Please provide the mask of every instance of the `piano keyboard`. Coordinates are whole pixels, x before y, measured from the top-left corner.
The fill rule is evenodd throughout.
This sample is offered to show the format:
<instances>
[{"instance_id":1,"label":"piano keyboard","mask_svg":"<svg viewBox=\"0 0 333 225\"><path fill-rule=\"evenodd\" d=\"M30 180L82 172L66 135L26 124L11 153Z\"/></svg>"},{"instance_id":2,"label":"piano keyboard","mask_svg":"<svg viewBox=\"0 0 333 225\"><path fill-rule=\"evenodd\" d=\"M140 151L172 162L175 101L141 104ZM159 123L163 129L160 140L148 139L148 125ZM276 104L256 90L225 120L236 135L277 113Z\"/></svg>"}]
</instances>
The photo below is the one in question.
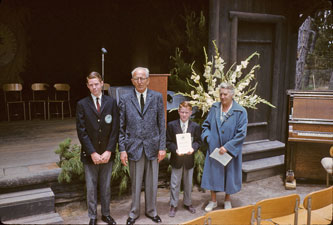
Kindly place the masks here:
<instances>
[{"instance_id":1,"label":"piano keyboard","mask_svg":"<svg viewBox=\"0 0 333 225\"><path fill-rule=\"evenodd\" d=\"M333 133L329 133L317 132L306 132L302 131L304 132L297 132L295 133L299 136L305 136L318 137L322 137L333 138Z\"/></svg>"}]
</instances>

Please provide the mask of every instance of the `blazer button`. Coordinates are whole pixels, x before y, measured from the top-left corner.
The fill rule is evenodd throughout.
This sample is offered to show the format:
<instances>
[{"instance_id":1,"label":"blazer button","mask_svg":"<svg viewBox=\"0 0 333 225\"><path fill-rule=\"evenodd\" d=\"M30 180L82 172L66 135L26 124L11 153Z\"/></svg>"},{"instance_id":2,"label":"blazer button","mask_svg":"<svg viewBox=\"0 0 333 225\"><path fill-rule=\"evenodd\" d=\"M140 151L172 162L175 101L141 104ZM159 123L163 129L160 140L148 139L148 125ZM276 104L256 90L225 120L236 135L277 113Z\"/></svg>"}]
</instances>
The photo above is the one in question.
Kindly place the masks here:
<instances>
[{"instance_id":1,"label":"blazer button","mask_svg":"<svg viewBox=\"0 0 333 225\"><path fill-rule=\"evenodd\" d=\"M100 119L98 119L98 122L100 122Z\"/></svg>"},{"instance_id":2,"label":"blazer button","mask_svg":"<svg viewBox=\"0 0 333 225\"><path fill-rule=\"evenodd\" d=\"M223 135L224 134L224 130L222 130Z\"/></svg>"},{"instance_id":3,"label":"blazer button","mask_svg":"<svg viewBox=\"0 0 333 225\"><path fill-rule=\"evenodd\" d=\"M103 131L101 130L100 128L99 132Z\"/></svg>"},{"instance_id":4,"label":"blazer button","mask_svg":"<svg viewBox=\"0 0 333 225\"><path fill-rule=\"evenodd\" d=\"M97 142L100 144L101 144L101 141Z\"/></svg>"}]
</instances>

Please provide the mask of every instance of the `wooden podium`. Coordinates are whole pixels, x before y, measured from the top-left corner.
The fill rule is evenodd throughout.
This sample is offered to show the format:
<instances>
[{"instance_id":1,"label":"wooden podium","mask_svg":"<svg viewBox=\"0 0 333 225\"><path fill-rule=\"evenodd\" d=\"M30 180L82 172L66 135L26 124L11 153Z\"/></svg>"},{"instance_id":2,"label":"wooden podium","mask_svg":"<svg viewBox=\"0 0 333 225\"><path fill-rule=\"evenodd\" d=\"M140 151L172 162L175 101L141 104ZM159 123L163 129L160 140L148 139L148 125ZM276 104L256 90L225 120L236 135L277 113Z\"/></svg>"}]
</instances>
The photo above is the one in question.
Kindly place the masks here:
<instances>
[{"instance_id":1,"label":"wooden podium","mask_svg":"<svg viewBox=\"0 0 333 225\"><path fill-rule=\"evenodd\" d=\"M163 98L164 107L165 111L165 118L167 122L167 95L168 81L168 77L171 75L169 74L149 74L150 82L148 86L149 89L160 92L162 94Z\"/></svg>"}]
</instances>

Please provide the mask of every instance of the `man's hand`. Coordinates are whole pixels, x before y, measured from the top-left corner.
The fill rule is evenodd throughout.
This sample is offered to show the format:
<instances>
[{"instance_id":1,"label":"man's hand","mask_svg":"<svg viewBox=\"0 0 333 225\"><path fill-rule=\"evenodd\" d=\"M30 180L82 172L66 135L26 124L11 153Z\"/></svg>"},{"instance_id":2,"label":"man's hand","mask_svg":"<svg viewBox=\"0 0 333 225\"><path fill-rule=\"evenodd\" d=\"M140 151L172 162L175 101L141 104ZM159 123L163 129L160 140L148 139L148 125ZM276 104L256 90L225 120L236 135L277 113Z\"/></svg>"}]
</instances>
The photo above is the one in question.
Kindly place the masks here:
<instances>
[{"instance_id":1,"label":"man's hand","mask_svg":"<svg viewBox=\"0 0 333 225\"><path fill-rule=\"evenodd\" d=\"M105 151L101 156L101 163L108 163L110 159L112 153L109 151Z\"/></svg>"},{"instance_id":2,"label":"man's hand","mask_svg":"<svg viewBox=\"0 0 333 225\"><path fill-rule=\"evenodd\" d=\"M101 155L96 152L95 152L91 154L91 157L94 164L98 164L102 163L102 160Z\"/></svg>"},{"instance_id":3,"label":"man's hand","mask_svg":"<svg viewBox=\"0 0 333 225\"><path fill-rule=\"evenodd\" d=\"M125 151L124 151L120 153L120 157L121 161L124 166L127 166L128 160L127 152Z\"/></svg>"},{"instance_id":4,"label":"man's hand","mask_svg":"<svg viewBox=\"0 0 333 225\"><path fill-rule=\"evenodd\" d=\"M194 149L192 147L187 153L187 155L191 155L194 151Z\"/></svg>"},{"instance_id":5,"label":"man's hand","mask_svg":"<svg viewBox=\"0 0 333 225\"><path fill-rule=\"evenodd\" d=\"M220 155L221 153L221 155L227 152L227 150L222 146L221 148L220 146L219 153Z\"/></svg>"},{"instance_id":6,"label":"man's hand","mask_svg":"<svg viewBox=\"0 0 333 225\"><path fill-rule=\"evenodd\" d=\"M159 150L158 155L158 163L164 159L166 155L166 151L164 150Z\"/></svg>"}]
</instances>

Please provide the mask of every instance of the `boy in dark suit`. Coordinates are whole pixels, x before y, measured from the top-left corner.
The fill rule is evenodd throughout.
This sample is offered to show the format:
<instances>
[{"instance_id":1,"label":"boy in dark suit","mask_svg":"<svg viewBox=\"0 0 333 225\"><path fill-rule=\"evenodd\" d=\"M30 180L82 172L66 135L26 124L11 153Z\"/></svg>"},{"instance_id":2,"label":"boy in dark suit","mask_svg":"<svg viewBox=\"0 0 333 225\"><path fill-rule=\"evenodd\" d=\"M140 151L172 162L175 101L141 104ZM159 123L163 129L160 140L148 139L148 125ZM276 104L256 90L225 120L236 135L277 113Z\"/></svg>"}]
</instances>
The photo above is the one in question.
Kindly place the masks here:
<instances>
[{"instance_id":1,"label":"boy in dark suit","mask_svg":"<svg viewBox=\"0 0 333 225\"><path fill-rule=\"evenodd\" d=\"M119 130L119 116L116 102L112 97L102 94L103 81L99 73L95 72L91 72L87 77L87 86L91 94L77 103L76 119L77 131L81 146L81 160L84 165L87 193L88 217L89 215L90 220L89 224L97 224L97 186L99 184L101 204L102 220L108 224L117 224L110 215L110 194L111 192L110 185L113 161L117 143Z\"/></svg>"},{"instance_id":2,"label":"boy in dark suit","mask_svg":"<svg viewBox=\"0 0 333 225\"><path fill-rule=\"evenodd\" d=\"M180 103L178 111L180 119L169 122L167 128L166 142L167 148L171 153L171 161L172 171L170 185L170 207L169 216L174 217L176 213L178 204L180 187L181 181L183 175L184 196L183 200L184 208L193 214L197 211L195 209L192 205L191 197L192 187L192 182L194 166L194 154L200 147L202 142L201 139L201 129L199 125L189 119L192 113L192 107L190 103L186 101ZM177 146L176 134L180 134L181 133L190 133L192 141L192 148L185 153L180 152Z\"/></svg>"}]
</instances>

